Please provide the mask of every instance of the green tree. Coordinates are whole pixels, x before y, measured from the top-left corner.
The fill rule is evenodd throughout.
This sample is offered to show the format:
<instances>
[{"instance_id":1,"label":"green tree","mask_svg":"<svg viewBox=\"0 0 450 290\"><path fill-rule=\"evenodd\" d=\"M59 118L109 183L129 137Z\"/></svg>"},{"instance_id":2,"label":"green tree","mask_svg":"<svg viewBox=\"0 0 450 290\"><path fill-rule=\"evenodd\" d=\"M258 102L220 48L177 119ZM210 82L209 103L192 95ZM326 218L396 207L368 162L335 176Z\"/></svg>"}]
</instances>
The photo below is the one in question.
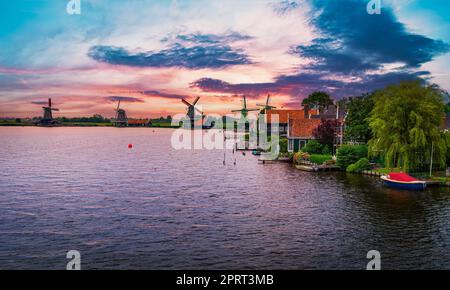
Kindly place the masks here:
<instances>
[{"instance_id":1,"label":"green tree","mask_svg":"<svg viewBox=\"0 0 450 290\"><path fill-rule=\"evenodd\" d=\"M355 163L362 158L364 158L368 156L368 149L366 145L341 145L337 151L336 158L337 164L342 170L346 170L348 166Z\"/></svg>"},{"instance_id":2,"label":"green tree","mask_svg":"<svg viewBox=\"0 0 450 290\"><path fill-rule=\"evenodd\" d=\"M288 151L288 139L286 138L280 138L279 143L280 149L280 153L287 153Z\"/></svg>"},{"instance_id":3,"label":"green tree","mask_svg":"<svg viewBox=\"0 0 450 290\"><path fill-rule=\"evenodd\" d=\"M391 86L377 92L373 95L374 107L370 119L370 126L373 132L373 137L369 142L370 153L374 156L383 155L387 167L399 167L406 171L422 169L425 165L430 163L431 150L433 146L433 162L444 166L447 148L445 137L439 129L444 115L444 98L441 90L436 86L424 86L418 81L410 81Z\"/></svg>"},{"instance_id":4,"label":"green tree","mask_svg":"<svg viewBox=\"0 0 450 290\"><path fill-rule=\"evenodd\" d=\"M105 120L103 116L98 114L93 115L90 119L92 119L89 121L97 123L101 123L105 122Z\"/></svg>"},{"instance_id":5,"label":"green tree","mask_svg":"<svg viewBox=\"0 0 450 290\"><path fill-rule=\"evenodd\" d=\"M325 107L333 104L333 102L331 98L327 93L318 91L320 92L315 92L311 94L306 98L302 101L302 106L308 106L311 108L317 108L322 109Z\"/></svg>"},{"instance_id":6,"label":"green tree","mask_svg":"<svg viewBox=\"0 0 450 290\"><path fill-rule=\"evenodd\" d=\"M306 152L310 154L321 154L323 151L324 146L316 140L309 140L308 142L302 149L303 152Z\"/></svg>"},{"instance_id":7,"label":"green tree","mask_svg":"<svg viewBox=\"0 0 450 290\"><path fill-rule=\"evenodd\" d=\"M449 131L445 131L443 134L443 137L445 141L446 145L446 164L450 164L450 133Z\"/></svg>"},{"instance_id":8,"label":"green tree","mask_svg":"<svg viewBox=\"0 0 450 290\"><path fill-rule=\"evenodd\" d=\"M354 141L358 142L367 143L372 137L372 131L369 125L369 118L374 106L374 103L371 95L364 95L366 96L356 97L351 99L347 104L347 116L345 122L345 137L346 141Z\"/></svg>"},{"instance_id":9,"label":"green tree","mask_svg":"<svg viewBox=\"0 0 450 290\"><path fill-rule=\"evenodd\" d=\"M369 160L366 158L360 158L356 163L352 164L347 167L346 171L350 173L359 173L365 170L367 170L371 169L371 165Z\"/></svg>"},{"instance_id":10,"label":"green tree","mask_svg":"<svg viewBox=\"0 0 450 290\"><path fill-rule=\"evenodd\" d=\"M445 107L445 111L446 115L450 115L450 102L446 104Z\"/></svg>"}]
</instances>

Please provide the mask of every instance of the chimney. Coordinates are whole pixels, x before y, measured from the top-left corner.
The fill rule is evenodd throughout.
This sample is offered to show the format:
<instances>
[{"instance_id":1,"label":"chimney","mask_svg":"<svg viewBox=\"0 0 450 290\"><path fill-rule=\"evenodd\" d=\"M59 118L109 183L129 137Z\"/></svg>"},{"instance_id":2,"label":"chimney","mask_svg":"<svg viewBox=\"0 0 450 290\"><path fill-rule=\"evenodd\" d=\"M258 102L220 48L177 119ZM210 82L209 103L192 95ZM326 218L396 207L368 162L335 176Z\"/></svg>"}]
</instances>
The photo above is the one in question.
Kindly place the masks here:
<instances>
[{"instance_id":1,"label":"chimney","mask_svg":"<svg viewBox=\"0 0 450 290\"><path fill-rule=\"evenodd\" d=\"M339 120L339 113L340 107L339 106L339 102L337 102L336 109L336 119Z\"/></svg>"},{"instance_id":2,"label":"chimney","mask_svg":"<svg viewBox=\"0 0 450 290\"><path fill-rule=\"evenodd\" d=\"M309 119L309 105L305 105L304 108L304 117L305 119Z\"/></svg>"}]
</instances>

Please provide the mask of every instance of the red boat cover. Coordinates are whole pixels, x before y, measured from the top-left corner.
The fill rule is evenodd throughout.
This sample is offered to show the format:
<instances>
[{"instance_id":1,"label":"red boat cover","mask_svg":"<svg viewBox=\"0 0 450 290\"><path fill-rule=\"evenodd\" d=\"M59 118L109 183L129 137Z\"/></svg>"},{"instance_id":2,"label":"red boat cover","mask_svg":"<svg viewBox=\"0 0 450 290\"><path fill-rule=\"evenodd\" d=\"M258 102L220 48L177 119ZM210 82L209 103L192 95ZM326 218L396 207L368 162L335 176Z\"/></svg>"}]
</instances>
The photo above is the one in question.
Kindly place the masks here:
<instances>
[{"instance_id":1,"label":"red boat cover","mask_svg":"<svg viewBox=\"0 0 450 290\"><path fill-rule=\"evenodd\" d=\"M395 173L393 172L389 174L389 179L393 179L392 180L405 182L418 181L418 180L412 177L407 174L403 173Z\"/></svg>"}]
</instances>

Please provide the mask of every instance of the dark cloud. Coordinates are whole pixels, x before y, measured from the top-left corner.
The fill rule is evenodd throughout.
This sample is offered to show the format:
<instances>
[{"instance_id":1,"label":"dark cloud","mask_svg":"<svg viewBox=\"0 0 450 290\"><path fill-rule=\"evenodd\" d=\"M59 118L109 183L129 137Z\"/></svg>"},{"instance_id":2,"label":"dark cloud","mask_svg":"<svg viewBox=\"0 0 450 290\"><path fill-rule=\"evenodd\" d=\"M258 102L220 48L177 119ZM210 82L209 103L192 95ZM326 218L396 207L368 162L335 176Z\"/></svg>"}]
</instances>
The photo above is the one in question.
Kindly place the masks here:
<instances>
[{"instance_id":1,"label":"dark cloud","mask_svg":"<svg viewBox=\"0 0 450 290\"><path fill-rule=\"evenodd\" d=\"M315 91L325 91L337 98L359 95L376 90L401 81L414 80L419 80L427 77L429 72L393 72L384 74L372 74L364 75L359 79L351 82L329 79L326 74L314 73L302 73L295 75L291 75L279 76L274 82L266 83L249 83L231 84L217 79L205 78L200 79L192 83L191 87L198 88L206 92L226 93L235 94L244 94L250 97L256 97L268 94L284 94L299 98L303 98Z\"/></svg>"},{"instance_id":2,"label":"dark cloud","mask_svg":"<svg viewBox=\"0 0 450 290\"><path fill-rule=\"evenodd\" d=\"M117 102L120 100L121 102L136 103L143 103L144 101L143 99L139 98L123 96L107 96L109 97L105 97L105 100L109 102Z\"/></svg>"},{"instance_id":3,"label":"dark cloud","mask_svg":"<svg viewBox=\"0 0 450 290\"><path fill-rule=\"evenodd\" d=\"M233 65L250 64L251 62L241 49L234 49L227 45L219 45L215 44L202 46L198 45L190 47L184 46L180 44L175 44L168 49L162 50L158 52L138 52L134 53L120 47L108 46L94 46L89 49L88 56L97 61L113 64L140 67L183 67L191 69L216 68L220 68Z\"/></svg>"},{"instance_id":4,"label":"dark cloud","mask_svg":"<svg viewBox=\"0 0 450 290\"><path fill-rule=\"evenodd\" d=\"M177 35L177 39L181 41L194 43L199 44L210 44L229 43L239 41L249 40L253 38L249 36L241 34L237 32L229 32L224 34L200 34L202 33L183 34Z\"/></svg>"},{"instance_id":5,"label":"dark cloud","mask_svg":"<svg viewBox=\"0 0 450 290\"><path fill-rule=\"evenodd\" d=\"M436 40L420 35L408 32L404 24L399 22L390 7L384 6L380 15L369 15L366 10L367 1L359 0L342 0L338 1L316 0L310 0L314 8L311 22L322 37L315 39L311 45L300 45L293 49L293 53L316 61L311 65L304 68L343 74L356 74L379 68L384 64L397 63L403 63L407 69L418 68L423 64L430 61L435 57L450 51L449 45L440 40Z\"/></svg>"},{"instance_id":6,"label":"dark cloud","mask_svg":"<svg viewBox=\"0 0 450 290\"><path fill-rule=\"evenodd\" d=\"M343 74L356 74L371 70L378 69L382 67L381 63L377 63L371 55L363 54L356 51L348 51L331 39L327 38L318 38L320 39L315 39L311 45L302 45L298 46L292 50L292 53L314 60L314 63L303 67L306 69L310 69L325 72L323 71Z\"/></svg>"},{"instance_id":7,"label":"dark cloud","mask_svg":"<svg viewBox=\"0 0 450 290\"><path fill-rule=\"evenodd\" d=\"M220 80L208 78L200 79L190 85L204 91L253 95L264 95L269 93L290 95L295 99L290 103L296 103L296 98L302 98L315 91L326 91L336 98L358 95L376 90L401 81L412 80L420 80L424 81L430 79L430 74L426 71L416 71L421 65L450 50L448 45L444 42L408 32L405 26L398 21L391 8L383 6L382 15L369 15L366 10L367 0L341 0L337 1L321 0L310 0L313 8L310 22L321 36L313 40L311 44L294 47L290 52L305 58L311 59L312 63L302 67L302 72L291 75L281 75L272 82L268 83L252 83L231 84ZM280 1L276 6L282 14L297 7L298 1ZM384 73L372 73L376 71L382 71L384 65L402 63L400 68Z\"/></svg>"},{"instance_id":8,"label":"dark cloud","mask_svg":"<svg viewBox=\"0 0 450 290\"><path fill-rule=\"evenodd\" d=\"M190 84L191 88L198 88L205 92L213 92L235 94L244 94L248 96L255 96L260 94L264 94L270 91L274 91L277 89L277 85L274 83L251 83L231 84L217 79L209 78L202 78Z\"/></svg>"},{"instance_id":9,"label":"dark cloud","mask_svg":"<svg viewBox=\"0 0 450 290\"><path fill-rule=\"evenodd\" d=\"M149 96L155 96L163 98L174 99L180 99L185 97L187 96L184 96L176 94L167 93L156 90L147 90L143 91L139 91L141 94Z\"/></svg>"},{"instance_id":10,"label":"dark cloud","mask_svg":"<svg viewBox=\"0 0 450 290\"><path fill-rule=\"evenodd\" d=\"M29 103L36 105L48 105L48 101L32 101Z\"/></svg>"},{"instance_id":11,"label":"dark cloud","mask_svg":"<svg viewBox=\"0 0 450 290\"><path fill-rule=\"evenodd\" d=\"M339 92L338 96L352 96L359 95L379 89L383 88L389 85L396 84L403 81L409 81L418 80L424 82L429 79L429 72L423 71L416 72L404 71L396 71L388 73L364 75L361 81L351 83L347 83L342 89L342 92Z\"/></svg>"}]
</instances>

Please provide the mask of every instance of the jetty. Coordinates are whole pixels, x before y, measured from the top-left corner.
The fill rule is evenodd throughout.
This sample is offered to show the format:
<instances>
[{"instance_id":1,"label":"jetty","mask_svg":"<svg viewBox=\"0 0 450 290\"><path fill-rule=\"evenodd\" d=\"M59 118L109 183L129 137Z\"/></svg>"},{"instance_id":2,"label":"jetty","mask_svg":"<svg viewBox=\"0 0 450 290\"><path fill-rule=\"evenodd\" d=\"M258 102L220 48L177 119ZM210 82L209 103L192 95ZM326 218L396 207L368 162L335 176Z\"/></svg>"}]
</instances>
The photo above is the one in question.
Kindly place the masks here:
<instances>
[{"instance_id":1,"label":"jetty","mask_svg":"<svg viewBox=\"0 0 450 290\"><path fill-rule=\"evenodd\" d=\"M306 164L300 164L294 166L299 170L310 172L319 172L336 171L340 171L340 169L338 166L332 165L324 165Z\"/></svg>"}]
</instances>

